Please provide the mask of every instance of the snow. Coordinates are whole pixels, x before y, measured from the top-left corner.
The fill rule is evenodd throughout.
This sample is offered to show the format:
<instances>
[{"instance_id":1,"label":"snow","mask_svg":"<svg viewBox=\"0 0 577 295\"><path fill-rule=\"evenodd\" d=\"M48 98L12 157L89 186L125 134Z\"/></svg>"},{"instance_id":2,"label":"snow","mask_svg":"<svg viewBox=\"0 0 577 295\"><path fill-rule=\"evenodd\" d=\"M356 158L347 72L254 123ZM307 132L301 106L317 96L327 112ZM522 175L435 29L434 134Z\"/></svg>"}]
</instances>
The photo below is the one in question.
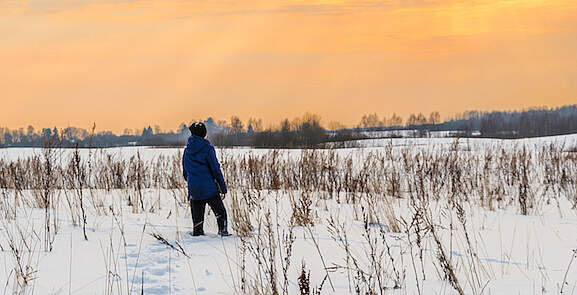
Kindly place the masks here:
<instances>
[{"instance_id":1,"label":"snow","mask_svg":"<svg viewBox=\"0 0 577 295\"><path fill-rule=\"evenodd\" d=\"M100 202L87 202L87 241L83 238L82 227L73 225L71 213L65 199L74 192L61 190L54 191L56 221L53 225L57 230L51 250L46 249L44 234L45 211L29 204L19 204L15 218L0 216L0 279L4 295L23 290L15 285L17 263L9 245L10 236L18 247L21 263L30 267L31 279L23 294L242 294L241 281L243 274L249 283L267 289L269 273L256 263L259 255L276 245L275 260L278 289L282 293L284 282L282 268L286 251L283 241L290 232L289 226L292 214L291 198L298 198L305 192L290 190L254 190L231 185L231 192L225 201L230 221L232 214L232 196L241 199L247 192L260 203L249 211L254 228L252 237L245 240L254 249L245 252L246 272L242 271L243 238L236 236L222 238L217 236L216 221L209 209L205 222L206 237L191 237L190 213L183 190L148 188L143 191L146 211L137 213L125 200L136 192L130 188L119 190L86 189L84 193L89 198ZM563 285L564 294L573 294L577 286L577 261L572 261L573 252L577 247L577 212L571 199L540 189L539 202L528 216L520 215L518 204L502 202L492 209L480 205L476 196L462 205L467 217L466 227L472 247L467 246L465 232L445 198L430 201L429 207L441 241L466 294L559 294ZM293 230L294 241L287 274L288 294L299 294L298 278L303 260L310 273L311 287L318 287L324 281L321 294L354 294L354 287L349 284L355 273L335 266L347 265L347 256L340 241L331 232L328 220L332 218L345 228L352 255L364 269L370 269L371 238L367 239L361 210L370 210L374 205L363 199L359 204L338 203L334 198L326 199L317 193L313 198L314 226L296 226ZM381 259L387 294L458 294L445 278L438 261L439 250L430 237L423 239L424 266L422 270L415 240L408 241L405 232L393 233L382 217L381 223L370 224L368 231L379 241L377 249L385 251ZM359 141L359 148L335 150L340 158L352 157L359 170L364 159L374 153L385 152L391 145L395 151L449 151L456 139L444 138L425 139L375 139ZM577 135L520 140L459 139L459 150L477 154L488 152L497 154L502 149L513 150L525 146L535 151L550 144L563 145L567 148L577 146ZM177 148L164 149L141 147L128 147L94 150L81 150L82 158L111 156L125 160L137 155L148 163L162 156L178 156L182 150ZM264 149L219 149L219 158L229 160L252 156L264 157L272 151ZM10 162L43 154L41 149L11 148L0 150L0 160ZM407 197L387 199L397 218L410 222L414 212ZM279 156L284 159L296 159L304 155L302 150L282 150ZM395 267L403 276L400 288L393 289ZM269 239L265 219L270 213L274 243ZM57 154L64 163L74 150L58 150ZM36 193L32 191L23 191L20 200L32 200ZM181 252L162 243L152 235L158 234ZM8 199L14 199L14 192L8 190ZM389 244L390 255L386 253L385 241ZM516 195L514 188L504 194ZM265 266L272 262L262 256ZM572 179L570 184L577 188L576 180Z\"/></svg>"}]
</instances>

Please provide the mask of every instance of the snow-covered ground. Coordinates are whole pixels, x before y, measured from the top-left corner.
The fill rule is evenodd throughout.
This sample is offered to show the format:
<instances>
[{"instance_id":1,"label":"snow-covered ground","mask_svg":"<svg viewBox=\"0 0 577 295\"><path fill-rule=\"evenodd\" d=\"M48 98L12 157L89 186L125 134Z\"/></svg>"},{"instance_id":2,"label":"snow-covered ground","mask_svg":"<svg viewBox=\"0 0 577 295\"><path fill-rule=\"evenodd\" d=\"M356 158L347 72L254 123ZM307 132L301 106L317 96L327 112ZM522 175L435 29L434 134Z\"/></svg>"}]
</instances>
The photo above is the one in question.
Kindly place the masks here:
<instances>
[{"instance_id":1,"label":"snow-covered ground","mask_svg":"<svg viewBox=\"0 0 577 295\"><path fill-rule=\"evenodd\" d=\"M577 261L572 260L577 246L577 156L568 150L577 146L577 135L525 140L453 139L446 138L365 140L358 143L361 148L313 151L293 150L222 149L219 153L231 192L225 200L234 237L216 237L216 221L208 209L205 227L208 236L192 237L190 215L181 178L177 187L170 187L165 180L178 171L156 175L164 179L155 185L154 171L177 169L181 149L125 148L79 151L83 163L99 163L108 157L131 168L130 161L140 158L150 178L140 190L130 184L130 171L122 171L127 185L122 188L104 188L95 181L81 190L86 212L86 241L83 232L78 192L55 184L50 187L51 207L47 210L38 205L44 193L40 190L7 188L0 190L0 283L3 294L275 294L308 294L303 290L302 269L310 275L310 295L319 287L321 294L416 294L496 294L577 294ZM9 177L10 165L34 157L44 164L46 152L41 149L0 149L0 179ZM66 167L74 150L54 150L52 156L57 166ZM529 203L528 215L521 214L520 195L528 195ZM523 170L523 147L529 152L530 171ZM172 163L177 166L158 167L159 163ZM239 231L241 226L251 226L251 230Z\"/></svg>"}]
</instances>

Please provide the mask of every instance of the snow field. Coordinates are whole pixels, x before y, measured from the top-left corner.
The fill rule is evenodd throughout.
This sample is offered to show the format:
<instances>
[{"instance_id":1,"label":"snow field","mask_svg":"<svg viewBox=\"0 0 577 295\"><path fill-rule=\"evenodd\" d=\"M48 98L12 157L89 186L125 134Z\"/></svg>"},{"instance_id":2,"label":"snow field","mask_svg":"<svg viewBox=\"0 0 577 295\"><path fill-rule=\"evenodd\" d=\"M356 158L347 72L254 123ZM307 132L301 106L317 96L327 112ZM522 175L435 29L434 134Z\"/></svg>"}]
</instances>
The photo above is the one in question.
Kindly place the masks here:
<instances>
[{"instance_id":1,"label":"snow field","mask_svg":"<svg viewBox=\"0 0 577 295\"><path fill-rule=\"evenodd\" d=\"M0 219L1 253L0 281L6 294L272 294L277 293L298 294L320 290L321 294L463 294L573 294L577 281L577 262L572 261L577 244L576 228L577 162L575 154L565 151L576 142L574 136L519 141L426 139L382 141L372 147L335 150L286 150L220 149L219 154L231 192L225 201L229 216L229 227L238 235L225 238L217 237L214 216L207 210L205 237L192 237L189 207L185 200L185 187L178 170L179 149L129 148L79 151L82 162L95 167L81 190L86 214L86 241L83 233L78 192L64 181L72 150L55 150L53 182L48 188L51 202L48 210L42 207L43 185L41 173L11 171L9 165L35 156L40 164L47 162L41 149L0 149L0 185L2 198ZM111 180L113 173L96 167L105 163L109 154L112 161L125 167L117 183ZM21 181L24 187L15 189L11 176L19 174L38 180ZM526 197L527 215L522 214L521 195ZM523 147L527 155L528 169L523 170ZM134 169L142 169L141 179L134 178Z\"/></svg>"}]
</instances>

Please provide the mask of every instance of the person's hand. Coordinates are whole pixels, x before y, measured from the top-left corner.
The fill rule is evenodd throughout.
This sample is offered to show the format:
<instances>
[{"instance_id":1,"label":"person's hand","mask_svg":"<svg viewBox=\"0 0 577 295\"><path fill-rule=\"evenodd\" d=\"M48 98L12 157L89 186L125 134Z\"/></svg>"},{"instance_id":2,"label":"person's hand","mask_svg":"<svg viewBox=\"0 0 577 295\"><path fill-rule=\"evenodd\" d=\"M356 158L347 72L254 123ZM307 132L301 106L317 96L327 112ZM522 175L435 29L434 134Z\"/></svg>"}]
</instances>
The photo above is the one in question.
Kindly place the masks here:
<instances>
[{"instance_id":1,"label":"person's hand","mask_svg":"<svg viewBox=\"0 0 577 295\"><path fill-rule=\"evenodd\" d=\"M226 198L226 194L221 193L220 196L222 201L223 200Z\"/></svg>"}]
</instances>

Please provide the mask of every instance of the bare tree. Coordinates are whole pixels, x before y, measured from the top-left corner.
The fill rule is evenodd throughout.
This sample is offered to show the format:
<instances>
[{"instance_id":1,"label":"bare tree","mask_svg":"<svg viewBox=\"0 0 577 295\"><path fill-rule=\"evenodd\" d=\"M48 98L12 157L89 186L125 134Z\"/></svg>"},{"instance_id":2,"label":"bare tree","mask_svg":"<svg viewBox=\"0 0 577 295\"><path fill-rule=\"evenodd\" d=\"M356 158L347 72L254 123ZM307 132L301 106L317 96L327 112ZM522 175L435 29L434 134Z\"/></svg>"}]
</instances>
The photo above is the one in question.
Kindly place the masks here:
<instances>
[{"instance_id":1,"label":"bare tree","mask_svg":"<svg viewBox=\"0 0 577 295\"><path fill-rule=\"evenodd\" d=\"M380 120L378 115L375 113L371 114L365 115L362 118L360 124L359 122L359 127L365 128L374 127L380 127L384 126L384 122Z\"/></svg>"},{"instance_id":2,"label":"bare tree","mask_svg":"<svg viewBox=\"0 0 577 295\"><path fill-rule=\"evenodd\" d=\"M439 124L441 120L440 117L440 113L437 111L435 111L430 114L428 123L431 124L436 125L434 124Z\"/></svg>"}]
</instances>

